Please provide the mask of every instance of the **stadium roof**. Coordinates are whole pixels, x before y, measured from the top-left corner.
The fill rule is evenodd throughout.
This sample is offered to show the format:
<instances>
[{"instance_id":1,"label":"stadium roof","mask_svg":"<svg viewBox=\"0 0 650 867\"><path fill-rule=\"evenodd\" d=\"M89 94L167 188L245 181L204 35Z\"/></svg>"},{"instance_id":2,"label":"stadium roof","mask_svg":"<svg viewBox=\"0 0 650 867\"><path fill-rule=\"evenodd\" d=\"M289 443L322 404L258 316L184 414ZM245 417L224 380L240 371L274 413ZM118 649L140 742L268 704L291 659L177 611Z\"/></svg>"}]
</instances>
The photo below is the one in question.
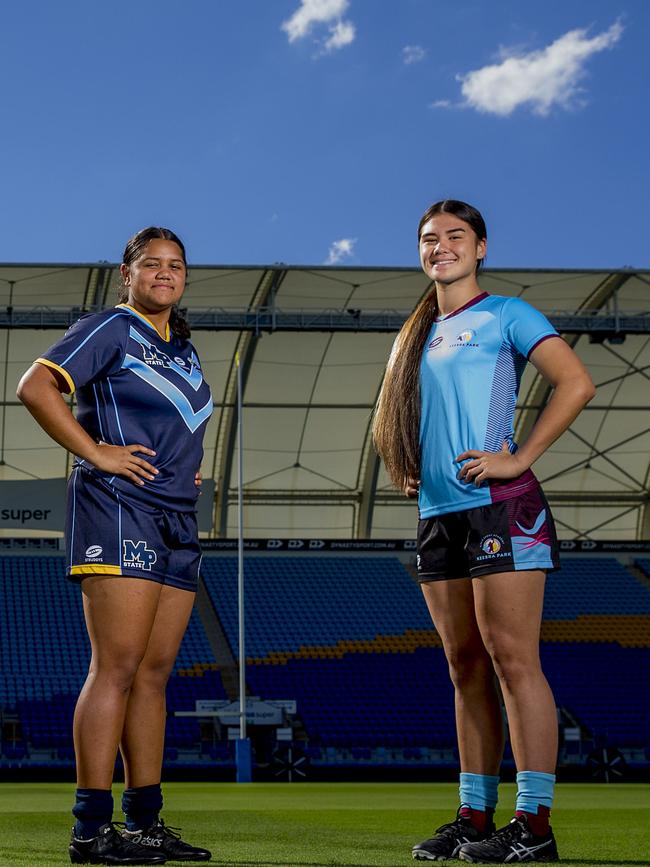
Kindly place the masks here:
<instances>
[{"instance_id":1,"label":"stadium roof","mask_svg":"<svg viewBox=\"0 0 650 867\"><path fill-rule=\"evenodd\" d=\"M184 299L207 380L211 383L215 411L207 429L203 474L216 482L212 535L235 536L237 527L236 352L241 359L244 388L244 518L247 537L404 538L414 535L416 507L392 489L370 443L370 418L391 344L399 325L430 285L420 270L404 268L292 267L275 265L246 267L192 266ZM627 269L617 271L496 269L483 272L481 284L486 291L522 297L548 315L585 362L597 386L597 396L566 433L535 465L564 538L650 539L649 485L650 481L650 271ZM0 375L3 389L0 407L0 480L61 477L69 472L70 456L48 439L14 397L21 372L83 312L115 304L119 275L116 265L98 264L0 264ZM536 420L549 394L546 386L530 365L523 379L516 419L516 437L522 440Z\"/></svg>"}]
</instances>

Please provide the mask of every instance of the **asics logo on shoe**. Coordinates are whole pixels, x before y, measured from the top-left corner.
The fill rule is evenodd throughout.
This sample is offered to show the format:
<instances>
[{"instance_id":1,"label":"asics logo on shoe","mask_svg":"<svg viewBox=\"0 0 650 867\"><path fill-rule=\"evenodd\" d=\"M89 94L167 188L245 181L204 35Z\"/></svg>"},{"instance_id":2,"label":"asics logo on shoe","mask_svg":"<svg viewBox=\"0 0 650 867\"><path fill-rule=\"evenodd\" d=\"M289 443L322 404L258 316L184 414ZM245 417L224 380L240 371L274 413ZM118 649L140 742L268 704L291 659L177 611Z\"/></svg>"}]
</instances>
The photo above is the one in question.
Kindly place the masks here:
<instances>
[{"instance_id":1,"label":"asics logo on shoe","mask_svg":"<svg viewBox=\"0 0 650 867\"><path fill-rule=\"evenodd\" d=\"M130 837L131 841L139 844L140 845L154 847L160 847L162 844L162 840L159 838L144 835L136 833L134 836Z\"/></svg>"},{"instance_id":2,"label":"asics logo on shoe","mask_svg":"<svg viewBox=\"0 0 650 867\"><path fill-rule=\"evenodd\" d=\"M456 857L458 852L463 844L473 842L467 837L457 837L455 842L457 844L453 850L451 857L454 858Z\"/></svg>"},{"instance_id":3,"label":"asics logo on shoe","mask_svg":"<svg viewBox=\"0 0 650 867\"><path fill-rule=\"evenodd\" d=\"M511 851L510 855L506 856L505 862L536 860L533 856L536 852L549 846L552 841L548 840L543 843L535 846L526 846L521 843L512 844L510 847Z\"/></svg>"}]
</instances>

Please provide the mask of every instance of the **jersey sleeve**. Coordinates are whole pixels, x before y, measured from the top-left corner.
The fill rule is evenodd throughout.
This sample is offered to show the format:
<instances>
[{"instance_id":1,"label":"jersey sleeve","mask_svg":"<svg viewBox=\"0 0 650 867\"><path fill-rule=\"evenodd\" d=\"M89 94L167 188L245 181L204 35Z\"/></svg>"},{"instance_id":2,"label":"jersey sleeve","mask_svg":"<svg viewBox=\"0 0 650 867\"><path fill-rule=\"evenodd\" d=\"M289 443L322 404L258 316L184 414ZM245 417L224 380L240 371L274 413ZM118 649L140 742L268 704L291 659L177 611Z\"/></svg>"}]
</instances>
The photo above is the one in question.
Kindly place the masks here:
<instances>
[{"instance_id":1,"label":"jersey sleeve","mask_svg":"<svg viewBox=\"0 0 650 867\"><path fill-rule=\"evenodd\" d=\"M537 345L547 338L559 336L557 331L545 316L525 301L519 298L508 298L503 306L501 325L504 336L517 351L527 359Z\"/></svg>"},{"instance_id":2,"label":"jersey sleeve","mask_svg":"<svg viewBox=\"0 0 650 867\"><path fill-rule=\"evenodd\" d=\"M126 342L128 334L128 325L123 314L118 312L113 315L89 314L81 317L74 325L70 327L63 337L36 360L58 372L68 384L71 392L95 379L115 373L120 369L126 350Z\"/></svg>"}]
</instances>

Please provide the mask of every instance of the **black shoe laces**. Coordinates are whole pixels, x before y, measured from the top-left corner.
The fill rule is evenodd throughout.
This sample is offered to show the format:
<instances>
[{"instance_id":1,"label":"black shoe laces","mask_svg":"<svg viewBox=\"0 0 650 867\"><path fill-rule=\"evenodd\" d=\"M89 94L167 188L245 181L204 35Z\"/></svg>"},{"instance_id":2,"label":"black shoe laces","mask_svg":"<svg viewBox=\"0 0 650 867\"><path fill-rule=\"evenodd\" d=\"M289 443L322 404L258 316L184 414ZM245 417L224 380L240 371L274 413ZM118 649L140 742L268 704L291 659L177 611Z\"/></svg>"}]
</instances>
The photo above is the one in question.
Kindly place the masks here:
<instances>
[{"instance_id":1,"label":"black shoe laces","mask_svg":"<svg viewBox=\"0 0 650 867\"><path fill-rule=\"evenodd\" d=\"M527 830L526 826L519 819L515 818L509 824L498 830L489 838L488 843L498 843L502 842L507 843L511 841Z\"/></svg>"},{"instance_id":2,"label":"black shoe laces","mask_svg":"<svg viewBox=\"0 0 650 867\"><path fill-rule=\"evenodd\" d=\"M466 829L471 824L470 820L458 815L456 819L450 823L446 823L436 829L435 834L442 836L452 836Z\"/></svg>"},{"instance_id":3,"label":"black shoe laces","mask_svg":"<svg viewBox=\"0 0 650 867\"><path fill-rule=\"evenodd\" d=\"M181 833L180 835L181 828L179 827L170 826L166 825L163 819L159 819L157 823L156 827L160 828L163 832L170 836L179 841L181 840Z\"/></svg>"}]
</instances>

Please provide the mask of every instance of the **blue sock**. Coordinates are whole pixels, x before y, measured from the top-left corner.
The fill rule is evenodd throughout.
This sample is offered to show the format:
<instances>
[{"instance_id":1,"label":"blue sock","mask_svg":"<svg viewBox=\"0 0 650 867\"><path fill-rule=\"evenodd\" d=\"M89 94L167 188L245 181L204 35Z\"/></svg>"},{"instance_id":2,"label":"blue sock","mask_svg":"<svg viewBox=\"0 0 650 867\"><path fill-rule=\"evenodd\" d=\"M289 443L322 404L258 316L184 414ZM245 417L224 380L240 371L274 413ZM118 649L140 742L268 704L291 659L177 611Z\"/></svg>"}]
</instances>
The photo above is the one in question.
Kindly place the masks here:
<instances>
[{"instance_id":1,"label":"blue sock","mask_svg":"<svg viewBox=\"0 0 650 867\"><path fill-rule=\"evenodd\" d=\"M129 831L146 830L157 820L163 804L161 783L146 786L125 789L122 796L122 809L125 815L126 826Z\"/></svg>"},{"instance_id":2,"label":"blue sock","mask_svg":"<svg viewBox=\"0 0 650 867\"><path fill-rule=\"evenodd\" d=\"M77 838L86 840L97 836L100 827L112 820L113 810L113 798L111 790L77 788L76 793L76 801L72 811L76 819L74 827L74 834Z\"/></svg>"},{"instance_id":3,"label":"blue sock","mask_svg":"<svg viewBox=\"0 0 650 867\"><path fill-rule=\"evenodd\" d=\"M555 775L540 772L522 771L516 775L517 787L516 810L536 815L540 805L550 810L552 806L555 782Z\"/></svg>"},{"instance_id":4,"label":"blue sock","mask_svg":"<svg viewBox=\"0 0 650 867\"><path fill-rule=\"evenodd\" d=\"M488 809L494 810L497 806L499 777L495 776L461 772L459 790L461 806L468 806L472 809L484 812Z\"/></svg>"}]
</instances>

